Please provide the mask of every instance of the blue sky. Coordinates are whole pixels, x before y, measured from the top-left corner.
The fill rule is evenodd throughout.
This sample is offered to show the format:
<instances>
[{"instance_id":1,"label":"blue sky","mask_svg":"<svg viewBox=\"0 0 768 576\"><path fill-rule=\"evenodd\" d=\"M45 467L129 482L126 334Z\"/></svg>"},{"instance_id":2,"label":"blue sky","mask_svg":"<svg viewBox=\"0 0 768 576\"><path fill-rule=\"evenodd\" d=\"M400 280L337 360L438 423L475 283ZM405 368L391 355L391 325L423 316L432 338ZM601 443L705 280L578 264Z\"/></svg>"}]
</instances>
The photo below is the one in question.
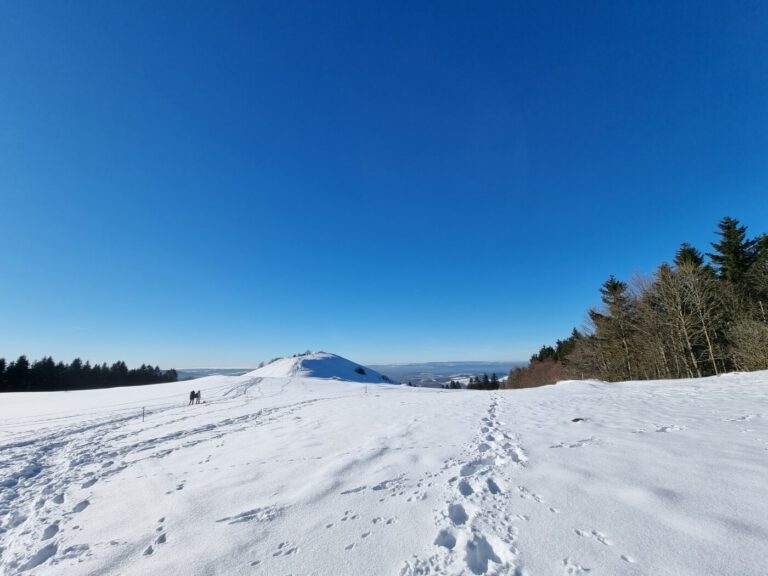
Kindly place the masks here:
<instances>
[{"instance_id":1,"label":"blue sky","mask_svg":"<svg viewBox=\"0 0 768 576\"><path fill-rule=\"evenodd\" d=\"M0 355L156 363L166 367L241 366L310 348L333 351L362 362L522 359L581 323L604 278L650 272L685 240L705 249L721 216L732 214L756 232L768 231L768 4L761 2L402 2L54 2L5 1L0 9Z\"/></svg>"}]
</instances>

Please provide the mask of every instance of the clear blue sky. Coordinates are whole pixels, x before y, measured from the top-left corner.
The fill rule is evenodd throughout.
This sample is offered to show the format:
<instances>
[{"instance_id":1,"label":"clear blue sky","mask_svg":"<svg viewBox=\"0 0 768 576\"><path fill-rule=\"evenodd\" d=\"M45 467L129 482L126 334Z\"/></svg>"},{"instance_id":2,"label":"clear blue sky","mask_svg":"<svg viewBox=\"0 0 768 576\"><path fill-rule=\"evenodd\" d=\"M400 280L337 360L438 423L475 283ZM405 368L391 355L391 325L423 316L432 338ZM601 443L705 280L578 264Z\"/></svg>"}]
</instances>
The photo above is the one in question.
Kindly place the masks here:
<instances>
[{"instance_id":1,"label":"clear blue sky","mask_svg":"<svg viewBox=\"0 0 768 576\"><path fill-rule=\"evenodd\" d=\"M361 362L521 359L580 324L606 276L650 272L685 240L705 249L721 216L733 215L757 233L768 229L768 3L754 2L288 2L12 1L0 5L0 355L156 363L164 367L249 366L263 359L311 348L333 351Z\"/></svg>"}]
</instances>

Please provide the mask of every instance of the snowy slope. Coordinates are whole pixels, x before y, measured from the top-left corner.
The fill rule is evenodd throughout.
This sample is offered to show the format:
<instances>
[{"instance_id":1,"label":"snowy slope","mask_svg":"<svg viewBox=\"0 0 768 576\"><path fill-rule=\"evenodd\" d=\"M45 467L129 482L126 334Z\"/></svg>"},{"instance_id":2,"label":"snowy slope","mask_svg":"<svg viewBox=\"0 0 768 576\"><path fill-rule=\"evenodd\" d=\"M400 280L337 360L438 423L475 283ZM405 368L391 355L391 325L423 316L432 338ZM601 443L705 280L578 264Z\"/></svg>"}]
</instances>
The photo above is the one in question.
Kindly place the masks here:
<instances>
[{"instance_id":1,"label":"snowy slope","mask_svg":"<svg viewBox=\"0 0 768 576\"><path fill-rule=\"evenodd\" d=\"M337 355L324 352L315 352L279 359L250 373L251 377L292 377L334 379L352 382L377 383L391 383L387 377L370 368L362 366Z\"/></svg>"},{"instance_id":2,"label":"snowy slope","mask_svg":"<svg viewBox=\"0 0 768 576\"><path fill-rule=\"evenodd\" d=\"M0 573L48 575L186 575L231 574L404 575L426 574L629 575L764 575L768 547L768 372L686 381L627 383L568 382L533 390L480 392L375 386L293 375L218 377L166 385L66 393L0 395ZM205 405L186 406L189 388L202 389Z\"/></svg>"}]
</instances>

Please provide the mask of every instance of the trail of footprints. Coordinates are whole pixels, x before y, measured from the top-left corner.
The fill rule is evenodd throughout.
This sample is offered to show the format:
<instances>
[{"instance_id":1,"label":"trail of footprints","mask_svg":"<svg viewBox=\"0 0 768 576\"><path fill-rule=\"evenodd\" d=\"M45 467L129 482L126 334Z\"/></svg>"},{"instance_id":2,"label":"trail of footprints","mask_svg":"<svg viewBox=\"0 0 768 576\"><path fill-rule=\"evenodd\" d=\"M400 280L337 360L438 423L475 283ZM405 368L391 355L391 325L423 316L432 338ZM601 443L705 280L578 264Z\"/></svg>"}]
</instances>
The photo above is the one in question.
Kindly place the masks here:
<instances>
[{"instance_id":1,"label":"trail of footprints","mask_svg":"<svg viewBox=\"0 0 768 576\"><path fill-rule=\"evenodd\" d=\"M459 472L449 479L450 495L437 519L437 532L434 542L439 552L427 558L415 558L405 563L400 576L455 573L490 574L521 576L528 573L523 569L517 544L518 529L515 523L531 521L528 515L513 513L515 497L544 505L550 514L559 514L559 509L548 505L543 497L522 485L509 487L499 477L510 478L509 467L518 467L522 472L529 457L517 440L500 428L503 424L497 420L498 396L494 396L487 413L482 419L478 436L470 448L469 458L463 462L450 462ZM613 546L608 536L598 531L575 528L574 533L576 537L591 539L603 546ZM587 574L592 569L567 556L560 564L564 574ZM595 442L594 437L571 444L562 443L553 447L579 447ZM628 563L635 563L634 558L622 553L619 558Z\"/></svg>"},{"instance_id":2,"label":"trail of footprints","mask_svg":"<svg viewBox=\"0 0 768 576\"><path fill-rule=\"evenodd\" d=\"M456 464L458 473L449 479L449 498L437 519L438 529L434 542L439 549L438 553L426 559L417 558L407 562L401 571L401 576L451 572L456 569L476 574L496 573L519 574L521 569L517 562L518 550L516 546L517 528L514 523L523 517L511 515L509 503L515 492L495 475L502 467L513 466L523 467L528 458L526 452L515 439L501 429L497 419L498 397L494 395L486 415L482 419L478 437L471 446L469 460ZM526 491L527 495L536 496Z\"/></svg>"},{"instance_id":3,"label":"trail of footprints","mask_svg":"<svg viewBox=\"0 0 768 576\"><path fill-rule=\"evenodd\" d=\"M374 527L379 526L388 527L392 526L398 521L397 517L391 517L387 518L378 516L371 519L371 523ZM340 522L356 521L360 519L360 515L350 510L345 510L344 515L340 518ZM364 529L359 535L359 541L367 540L366 539L373 534L373 529ZM352 542L345 545L344 550L350 551L357 547L358 542ZM335 526L333 522L324 525L327 530Z\"/></svg>"},{"instance_id":4,"label":"trail of footprints","mask_svg":"<svg viewBox=\"0 0 768 576\"><path fill-rule=\"evenodd\" d=\"M155 531L157 535L149 545L144 549L143 554L145 556L149 556L153 554L158 546L164 545L167 541L167 532L165 526L165 517L161 517L158 521Z\"/></svg>"}]
</instances>

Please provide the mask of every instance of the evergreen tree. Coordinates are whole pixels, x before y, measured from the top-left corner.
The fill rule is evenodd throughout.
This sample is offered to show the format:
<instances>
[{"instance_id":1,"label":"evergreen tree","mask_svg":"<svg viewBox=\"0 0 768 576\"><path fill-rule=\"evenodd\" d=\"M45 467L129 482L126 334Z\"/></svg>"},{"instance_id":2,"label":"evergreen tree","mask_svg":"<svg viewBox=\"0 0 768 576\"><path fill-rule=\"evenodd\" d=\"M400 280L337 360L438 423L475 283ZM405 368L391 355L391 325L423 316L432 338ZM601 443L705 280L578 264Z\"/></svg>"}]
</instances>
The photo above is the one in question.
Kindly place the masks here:
<instances>
[{"instance_id":1,"label":"evergreen tree","mask_svg":"<svg viewBox=\"0 0 768 576\"><path fill-rule=\"evenodd\" d=\"M602 327L607 337L620 345L620 350L626 370L621 378L633 379L633 370L630 351L630 340L632 331L631 320L633 313L633 305L628 290L627 284L616 279L612 274L603 284L600 289L601 299L607 310L608 315L602 315Z\"/></svg>"},{"instance_id":2,"label":"evergreen tree","mask_svg":"<svg viewBox=\"0 0 768 576\"><path fill-rule=\"evenodd\" d=\"M541 362L548 359L554 359L556 356L556 350L551 346L543 345L540 349L538 353L533 355L531 358L531 362L537 361Z\"/></svg>"},{"instance_id":3,"label":"evergreen tree","mask_svg":"<svg viewBox=\"0 0 768 576\"><path fill-rule=\"evenodd\" d=\"M582 336L575 327L570 336L564 340L556 340L555 353L553 359L564 363L567 357L574 349L578 340Z\"/></svg>"},{"instance_id":4,"label":"evergreen tree","mask_svg":"<svg viewBox=\"0 0 768 576\"><path fill-rule=\"evenodd\" d=\"M129 370L123 361L114 363L112 371L106 364L91 366L90 362L83 363L79 358L68 365L61 362L55 363L51 356L45 357L30 364L25 355L21 357L6 367L5 360L0 359L0 391L18 391L27 390L44 391L94 388L134 384L146 384L177 381L178 373L172 369L163 371L158 367L145 364L140 368Z\"/></svg>"},{"instance_id":5,"label":"evergreen tree","mask_svg":"<svg viewBox=\"0 0 768 576\"><path fill-rule=\"evenodd\" d=\"M756 247L757 241L748 239L746 235L747 227L739 225L739 221L729 217L724 217L718 225L719 230L717 234L721 238L719 242L710 243L715 252L707 254L715 266L719 277L737 285L742 282L757 257Z\"/></svg>"},{"instance_id":6,"label":"evergreen tree","mask_svg":"<svg viewBox=\"0 0 768 576\"><path fill-rule=\"evenodd\" d=\"M768 237L764 234L749 240L746 227L733 218L724 218L718 225L718 241L712 243L713 253L708 255L712 265L706 264L700 252L686 242L681 245L674 257L674 265L662 263L652 278L637 277L631 289L611 275L600 290L603 306L588 312L590 322L584 334L574 330L569 338L557 341L556 347L543 346L527 366L510 371L505 387L518 388L553 383L561 379L596 377L607 380L698 377L718 374L730 370L768 369Z\"/></svg>"},{"instance_id":7,"label":"evergreen tree","mask_svg":"<svg viewBox=\"0 0 768 576\"><path fill-rule=\"evenodd\" d=\"M80 358L75 358L69 365L66 371L66 388L79 389L84 388L82 380L82 362Z\"/></svg>"},{"instance_id":8,"label":"evergreen tree","mask_svg":"<svg viewBox=\"0 0 768 576\"><path fill-rule=\"evenodd\" d=\"M482 382L481 389L485 390L489 390L490 388L490 381L489 377L486 372L485 374L484 372Z\"/></svg>"},{"instance_id":9,"label":"evergreen tree","mask_svg":"<svg viewBox=\"0 0 768 576\"><path fill-rule=\"evenodd\" d=\"M29 361L25 355L21 355L16 361L11 363L6 370L8 384L11 389L28 389L30 385L29 378Z\"/></svg>"},{"instance_id":10,"label":"evergreen tree","mask_svg":"<svg viewBox=\"0 0 768 576\"><path fill-rule=\"evenodd\" d=\"M694 247L688 243L682 243L675 256L674 263L676 266L680 266L685 263L691 264L697 267L702 267L704 263L704 259L702 253Z\"/></svg>"},{"instance_id":11,"label":"evergreen tree","mask_svg":"<svg viewBox=\"0 0 768 576\"><path fill-rule=\"evenodd\" d=\"M497 375L494 371L491 376L490 381L490 389L494 390L498 390L500 386L499 380Z\"/></svg>"}]
</instances>

